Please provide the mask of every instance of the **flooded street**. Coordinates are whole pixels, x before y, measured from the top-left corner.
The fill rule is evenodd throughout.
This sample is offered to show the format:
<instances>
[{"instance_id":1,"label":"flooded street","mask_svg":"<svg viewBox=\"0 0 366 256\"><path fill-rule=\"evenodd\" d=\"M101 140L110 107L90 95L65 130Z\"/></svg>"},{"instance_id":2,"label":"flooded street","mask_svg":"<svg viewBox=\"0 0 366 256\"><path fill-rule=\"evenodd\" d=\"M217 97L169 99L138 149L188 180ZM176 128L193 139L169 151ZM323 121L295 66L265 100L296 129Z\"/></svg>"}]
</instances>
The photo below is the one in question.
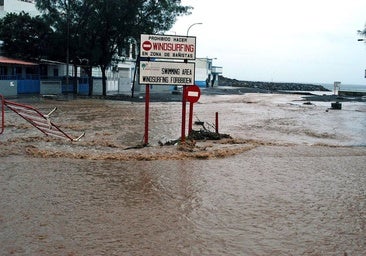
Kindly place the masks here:
<instances>
[{"instance_id":1,"label":"flooded street","mask_svg":"<svg viewBox=\"0 0 366 256\"><path fill-rule=\"evenodd\" d=\"M219 112L220 132L230 134L234 139L197 142L192 148L186 149L175 146L158 146L158 142L176 139L180 136L181 103L177 102L151 103L150 134L151 147L139 148L133 147L142 143L144 126L144 103L82 99L67 101L43 100L30 103L45 112L57 106L53 121L74 137L86 132L85 136L79 143L46 137L10 111L6 111L6 128L0 139L0 255L366 255L366 103L344 103L341 111L328 110L329 101L305 106L298 95L245 94L247 95L203 96L195 106L195 118L206 122L207 127L214 122L215 112Z\"/></svg>"}]
</instances>

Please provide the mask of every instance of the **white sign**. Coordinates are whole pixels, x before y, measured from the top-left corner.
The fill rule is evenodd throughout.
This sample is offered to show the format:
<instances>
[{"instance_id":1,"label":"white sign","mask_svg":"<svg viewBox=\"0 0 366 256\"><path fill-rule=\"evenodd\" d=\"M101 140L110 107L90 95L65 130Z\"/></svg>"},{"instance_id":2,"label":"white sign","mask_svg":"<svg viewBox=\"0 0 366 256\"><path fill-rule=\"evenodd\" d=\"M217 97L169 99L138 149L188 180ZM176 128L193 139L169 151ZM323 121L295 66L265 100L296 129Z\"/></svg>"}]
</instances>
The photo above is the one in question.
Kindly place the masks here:
<instances>
[{"instance_id":1,"label":"white sign","mask_svg":"<svg viewBox=\"0 0 366 256\"><path fill-rule=\"evenodd\" d=\"M154 85L152 84L161 85L192 85L196 82L194 81L195 75L195 63L171 62L158 62L140 61L140 73L139 80L140 84L147 84Z\"/></svg>"},{"instance_id":2,"label":"white sign","mask_svg":"<svg viewBox=\"0 0 366 256\"><path fill-rule=\"evenodd\" d=\"M194 97L199 97L199 92L193 91L188 91L187 96Z\"/></svg>"},{"instance_id":3,"label":"white sign","mask_svg":"<svg viewBox=\"0 0 366 256\"><path fill-rule=\"evenodd\" d=\"M150 35L142 34L141 39L140 56L144 58L145 57L169 59L181 59L194 60L196 57L196 37L181 36L159 35Z\"/></svg>"}]
</instances>

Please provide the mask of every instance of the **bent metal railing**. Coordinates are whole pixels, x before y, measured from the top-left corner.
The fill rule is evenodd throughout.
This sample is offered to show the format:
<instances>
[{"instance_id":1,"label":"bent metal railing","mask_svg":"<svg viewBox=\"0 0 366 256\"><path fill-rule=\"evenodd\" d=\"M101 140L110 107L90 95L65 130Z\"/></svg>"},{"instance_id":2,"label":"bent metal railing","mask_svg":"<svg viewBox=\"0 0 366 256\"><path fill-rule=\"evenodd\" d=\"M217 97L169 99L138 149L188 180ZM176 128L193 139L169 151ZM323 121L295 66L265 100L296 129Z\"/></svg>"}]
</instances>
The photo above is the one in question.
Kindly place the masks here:
<instances>
[{"instance_id":1,"label":"bent metal railing","mask_svg":"<svg viewBox=\"0 0 366 256\"><path fill-rule=\"evenodd\" d=\"M1 130L0 134L3 133L5 127L4 116L4 110L5 106L12 110L39 130L46 135L65 139L65 138L71 141L77 141L81 139L86 133L82 133L78 138L73 138L63 131L56 125L50 120L50 115L57 109L56 107L50 112L46 115L42 113L34 107L14 102L3 99L5 98L0 94L1 106L1 118L2 116L1 125Z\"/></svg>"},{"instance_id":2,"label":"bent metal railing","mask_svg":"<svg viewBox=\"0 0 366 256\"><path fill-rule=\"evenodd\" d=\"M4 99L2 95L0 93L0 99L1 103L0 101L1 113L1 121L0 126L1 124L0 133L1 134L2 134L4 130L4 110L5 106L4 103Z\"/></svg>"}]
</instances>

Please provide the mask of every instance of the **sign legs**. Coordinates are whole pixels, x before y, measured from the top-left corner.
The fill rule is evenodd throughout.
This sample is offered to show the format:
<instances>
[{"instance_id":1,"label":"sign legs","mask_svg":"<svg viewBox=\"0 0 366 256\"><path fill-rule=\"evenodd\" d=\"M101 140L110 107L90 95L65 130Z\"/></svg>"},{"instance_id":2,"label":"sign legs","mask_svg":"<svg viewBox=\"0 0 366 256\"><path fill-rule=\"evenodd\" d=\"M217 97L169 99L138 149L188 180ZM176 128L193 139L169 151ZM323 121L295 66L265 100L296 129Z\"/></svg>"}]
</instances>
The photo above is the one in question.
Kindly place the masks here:
<instances>
[{"instance_id":1,"label":"sign legs","mask_svg":"<svg viewBox=\"0 0 366 256\"><path fill-rule=\"evenodd\" d=\"M193 127L193 104L194 103L190 102L189 118L189 124L188 135L191 134L192 130L193 130L192 125Z\"/></svg>"},{"instance_id":2,"label":"sign legs","mask_svg":"<svg viewBox=\"0 0 366 256\"><path fill-rule=\"evenodd\" d=\"M150 87L148 83L146 86L145 107L145 127L144 142L144 146L147 146L148 144L149 135L148 137L149 130L149 112L150 94Z\"/></svg>"},{"instance_id":3,"label":"sign legs","mask_svg":"<svg viewBox=\"0 0 366 256\"><path fill-rule=\"evenodd\" d=\"M215 130L218 135L219 132L219 121L218 112L216 112L215 115Z\"/></svg>"},{"instance_id":4,"label":"sign legs","mask_svg":"<svg viewBox=\"0 0 366 256\"><path fill-rule=\"evenodd\" d=\"M181 142L184 143L185 141L185 136L186 114L186 96L185 98L186 90L186 86L183 86L182 101L182 117L181 134Z\"/></svg>"}]
</instances>

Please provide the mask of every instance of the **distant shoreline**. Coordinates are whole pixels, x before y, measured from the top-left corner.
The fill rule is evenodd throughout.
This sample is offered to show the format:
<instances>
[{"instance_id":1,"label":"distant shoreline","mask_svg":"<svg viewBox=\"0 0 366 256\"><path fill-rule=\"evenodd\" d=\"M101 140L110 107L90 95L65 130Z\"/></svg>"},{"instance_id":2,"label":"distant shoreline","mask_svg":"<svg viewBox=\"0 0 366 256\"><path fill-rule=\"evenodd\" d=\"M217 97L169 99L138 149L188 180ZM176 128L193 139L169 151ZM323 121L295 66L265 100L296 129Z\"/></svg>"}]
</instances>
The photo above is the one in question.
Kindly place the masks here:
<instances>
[{"instance_id":1,"label":"distant shoreline","mask_svg":"<svg viewBox=\"0 0 366 256\"><path fill-rule=\"evenodd\" d=\"M277 91L330 91L330 90L321 85L315 84L296 83L278 82L273 82L251 81L243 81L235 79L228 78L220 75L219 80L219 86L223 86L242 87L257 89L262 90L274 92Z\"/></svg>"},{"instance_id":2,"label":"distant shoreline","mask_svg":"<svg viewBox=\"0 0 366 256\"><path fill-rule=\"evenodd\" d=\"M266 93L289 94L296 94L303 95L302 98L306 101L324 101L328 102L332 101L336 102L337 101L342 102L351 101L366 102L366 98L363 93L359 95L340 92L340 95L330 95L331 90L330 90L321 85L314 84L296 83L267 82L255 81L241 81L221 76L219 78L219 86L211 87L201 87L201 95L238 95L250 93ZM60 100L68 100L77 98L92 99L100 99L115 100L137 102L145 102L145 92L135 92L134 98L127 94L121 94L104 96L98 95L90 96L72 95L62 96L58 95L50 96L38 96L41 98L46 98ZM150 95L150 102L178 102L182 101L182 90L168 92L152 92ZM20 98L27 98L32 97L29 95L17 97ZM320 95L322 91L324 94ZM316 94L315 92L320 92Z\"/></svg>"}]
</instances>

